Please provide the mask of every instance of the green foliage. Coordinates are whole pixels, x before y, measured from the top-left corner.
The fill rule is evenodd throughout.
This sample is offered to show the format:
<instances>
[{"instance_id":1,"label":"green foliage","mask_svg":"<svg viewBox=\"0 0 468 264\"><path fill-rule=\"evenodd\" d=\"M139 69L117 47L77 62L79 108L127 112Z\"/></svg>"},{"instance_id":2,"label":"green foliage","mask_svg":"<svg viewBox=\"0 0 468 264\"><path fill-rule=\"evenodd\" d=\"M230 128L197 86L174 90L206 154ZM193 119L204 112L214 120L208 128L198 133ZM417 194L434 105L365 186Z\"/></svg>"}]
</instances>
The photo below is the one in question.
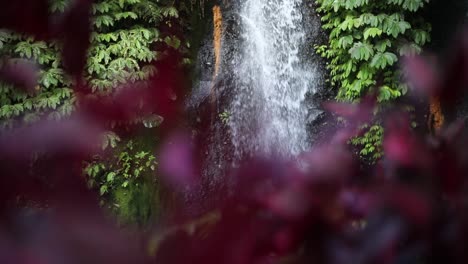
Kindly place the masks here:
<instances>
[{"instance_id":1,"label":"green foliage","mask_svg":"<svg viewBox=\"0 0 468 264\"><path fill-rule=\"evenodd\" d=\"M116 144L122 140L115 133L109 132L104 135L103 150L109 149L114 154L109 157L95 157L95 160L87 164L84 171L87 177L90 188L95 188L99 190L102 199L102 203L116 214L121 224L136 224L142 226L146 223L155 212L153 212L155 197L155 192L158 187L153 184L155 177L154 173L157 165L155 156L148 151L144 151L141 146L137 146L132 140L120 145Z\"/></svg>"},{"instance_id":2,"label":"green foliage","mask_svg":"<svg viewBox=\"0 0 468 264\"><path fill-rule=\"evenodd\" d=\"M137 144L132 140L119 144L121 140L116 134L109 132L104 135L103 150L108 150L112 155L96 156L94 160L86 165L84 172L88 179L88 183L90 187L99 190L103 203L114 212L118 216L120 221L125 224L144 224L154 212L152 204L154 199L154 190L158 189L153 184L157 165L156 158L149 150L144 150L149 147Z\"/></svg>"},{"instance_id":3,"label":"green foliage","mask_svg":"<svg viewBox=\"0 0 468 264\"><path fill-rule=\"evenodd\" d=\"M98 187L100 191L101 196L104 196L113 190L120 187L127 188L131 182L134 182L144 175L152 175L156 168L157 164L155 156L152 153L136 148L133 141L129 140L121 149L117 149L109 159L104 159L101 157L96 157L95 161L87 165L85 172L89 179L90 187ZM110 135L106 135L104 146L117 146L116 142L121 140L114 134L110 133Z\"/></svg>"},{"instance_id":4,"label":"green foliage","mask_svg":"<svg viewBox=\"0 0 468 264\"><path fill-rule=\"evenodd\" d=\"M114 205L114 210L118 217L119 221L122 225L128 224L141 226L145 226L153 216L155 207L154 202L157 202L155 198L157 195L157 190L151 181L142 181L137 183L133 184L126 188L120 187L116 188L111 197Z\"/></svg>"},{"instance_id":5,"label":"green foliage","mask_svg":"<svg viewBox=\"0 0 468 264\"><path fill-rule=\"evenodd\" d=\"M93 31L86 69L83 74L95 93L104 94L112 93L114 88L121 84L130 83L145 80L157 72L151 64L158 59L163 51L156 51L155 46L160 43L167 48L172 47L185 53L188 45L167 30L163 32L158 29L173 26L171 20L180 17L177 9L171 1L145 0L100 0L95 2L92 9L93 21ZM36 121L41 118L60 119L68 116L73 112L75 105L75 96L71 88L73 84L63 71L60 55L60 44L53 42L36 41L34 38L5 31L0 31L0 56L10 58L9 62L33 62L39 66L39 80L35 92L26 93L18 90L9 83L0 83L0 126L9 128ZM50 9L52 13L59 13L65 11L69 0L50 0Z\"/></svg>"},{"instance_id":6,"label":"green foliage","mask_svg":"<svg viewBox=\"0 0 468 264\"><path fill-rule=\"evenodd\" d=\"M191 9L186 7L196 1L150 0L96 0L92 7L92 23L93 29L87 63L83 76L96 95L111 95L119 85L143 81L157 73L152 64L163 56L168 49L175 49L184 54L188 54L189 44L184 39L179 26L183 26L184 31L188 29L186 21ZM0 126L10 128L27 124L43 118L61 119L70 115L74 111L76 100L72 89L73 84L61 67L60 43L39 41L31 37L0 30L0 56L8 58L10 62L31 62L37 64L39 71L39 80L34 92L22 92L8 83L0 83ZM121 124L106 124L109 131L103 135L102 147L106 155L98 155L86 165L85 174L89 176L89 185L100 192L104 201L126 219L135 219L136 215L142 216L147 207L141 199L149 199L149 193L143 189L152 190L155 169L157 164L154 156L150 150L155 145L145 146L133 143L140 140L139 136L123 140L112 131L116 126L123 127L141 124L148 129L157 127L164 120L155 113L144 117L137 117L129 123ZM57 14L64 12L70 0L50 0L50 13ZM183 63L191 63L187 57Z\"/></svg>"},{"instance_id":7,"label":"green foliage","mask_svg":"<svg viewBox=\"0 0 468 264\"><path fill-rule=\"evenodd\" d=\"M10 128L23 123L29 123L41 118L58 119L70 115L74 108L74 95L70 88L70 82L60 66L60 58L57 45L40 41L36 41L29 37L19 35L3 31L3 46L1 50L1 55L9 57L9 63L29 63L33 61L39 65L39 72L38 81L35 91L28 93L17 89L10 84L6 83L0 83L0 127L5 128Z\"/></svg>"},{"instance_id":8,"label":"green foliage","mask_svg":"<svg viewBox=\"0 0 468 264\"><path fill-rule=\"evenodd\" d=\"M176 49L180 47L181 40L173 35L165 36L159 29L164 25L170 23L170 19L178 17L177 9L171 5L165 6L161 1L143 0L100 0L93 6L94 26L94 32L92 36L92 46L89 52L89 58L87 68L87 78L94 91L105 94L112 92L113 88L121 84L144 81L154 74L155 70L151 63L157 60L159 56L158 51L154 50L154 46L159 43L164 43Z\"/></svg>"},{"instance_id":9,"label":"green foliage","mask_svg":"<svg viewBox=\"0 0 468 264\"><path fill-rule=\"evenodd\" d=\"M337 1L327 0L317 0L319 13L322 13L323 28L330 32L328 45L315 47L318 53L329 60L328 68L331 73L331 85L339 87L338 99L352 102L357 101L374 87L385 87L388 96L381 96L385 101L394 99L402 95L404 90L400 81L400 74L395 66L398 61L398 56L419 53L423 45L430 41L430 26L422 21L414 12L419 11L427 1L415 0L400 0L378 1L354 0Z\"/></svg>"},{"instance_id":10,"label":"green foliage","mask_svg":"<svg viewBox=\"0 0 468 264\"><path fill-rule=\"evenodd\" d=\"M378 160L383 156L382 145L383 134L384 132L383 127L379 125L374 125L370 127L366 125L361 128L367 132L361 137L356 137L351 140L351 144L360 148L360 156L364 158L369 157L374 161Z\"/></svg>"},{"instance_id":11,"label":"green foliage","mask_svg":"<svg viewBox=\"0 0 468 264\"><path fill-rule=\"evenodd\" d=\"M177 36L162 31L161 27L172 27L170 20L179 17L177 10L169 1L139 0L100 0L93 6L94 30L87 68L85 75L94 92L105 95L113 92L115 88L122 84L133 83L146 80L156 73L156 69L151 64L161 56L164 49L160 51L155 50L156 45L165 45L165 49L169 47L179 49L182 42ZM144 146L136 143L131 139L123 143L116 134L110 132L105 134L102 149L109 149L114 154L109 158L99 157L93 162L88 165L86 171L89 177L90 186L99 190L105 204L113 209L123 222L140 223L142 219L148 219L151 210L152 190L151 185L157 163L154 155ZM110 128L141 123L148 128L156 127L162 122L162 118L156 115L148 117L138 117L130 124L109 124Z\"/></svg>"},{"instance_id":12,"label":"green foliage","mask_svg":"<svg viewBox=\"0 0 468 264\"><path fill-rule=\"evenodd\" d=\"M329 34L328 45L316 46L316 52L328 60L327 68L330 72L330 85L338 88L337 99L342 101L357 102L370 92L378 91L378 100L382 105L407 93L407 87L402 81L401 74L397 66L400 56L414 55L420 53L423 46L430 41L430 27L417 13L430 0L389 0L381 1L359 0L316 0L319 12L322 16L322 26ZM379 145L381 145L378 126L370 126L363 137L352 141L356 144L363 147L362 155L377 158L381 156Z\"/></svg>"},{"instance_id":13,"label":"green foliage","mask_svg":"<svg viewBox=\"0 0 468 264\"><path fill-rule=\"evenodd\" d=\"M228 111L223 111L223 112L219 114L219 117L222 123L224 124L228 124L231 116L231 112L230 114Z\"/></svg>"},{"instance_id":14,"label":"green foliage","mask_svg":"<svg viewBox=\"0 0 468 264\"><path fill-rule=\"evenodd\" d=\"M39 68L38 82L35 90L28 93L20 91L8 83L0 83L0 128L9 128L23 124L33 122L41 118L55 119L56 120L68 116L73 112L75 105L75 97L71 88L71 83L65 74L61 66L61 60L59 52L59 45L56 43L47 43L43 41L36 41L32 37L0 30L0 56L8 58L10 63L36 63ZM68 1L64 0L50 0L50 9L51 13L56 14L64 11Z\"/></svg>"}]
</instances>

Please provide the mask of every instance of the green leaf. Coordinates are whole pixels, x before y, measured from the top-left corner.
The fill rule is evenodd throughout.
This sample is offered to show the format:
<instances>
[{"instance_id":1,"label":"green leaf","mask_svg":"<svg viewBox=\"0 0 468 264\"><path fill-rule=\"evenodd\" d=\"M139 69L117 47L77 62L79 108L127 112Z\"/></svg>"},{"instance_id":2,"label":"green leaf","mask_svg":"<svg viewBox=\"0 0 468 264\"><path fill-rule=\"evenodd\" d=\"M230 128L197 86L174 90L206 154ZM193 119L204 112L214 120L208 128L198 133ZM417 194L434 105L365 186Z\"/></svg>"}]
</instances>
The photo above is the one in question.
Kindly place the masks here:
<instances>
[{"instance_id":1,"label":"green leaf","mask_svg":"<svg viewBox=\"0 0 468 264\"><path fill-rule=\"evenodd\" d=\"M112 183L114 181L116 174L115 172L111 172L107 174L107 179L106 177L107 182Z\"/></svg>"},{"instance_id":2,"label":"green leaf","mask_svg":"<svg viewBox=\"0 0 468 264\"><path fill-rule=\"evenodd\" d=\"M353 40L353 36L349 35L350 36L345 36L340 38L338 41L338 48L345 49L349 48L352 44L354 39Z\"/></svg>"},{"instance_id":3,"label":"green leaf","mask_svg":"<svg viewBox=\"0 0 468 264\"><path fill-rule=\"evenodd\" d=\"M374 15L371 13L365 13L361 15L360 18L363 23L369 25L373 27L377 27L379 25L379 21L378 17Z\"/></svg>"},{"instance_id":4,"label":"green leaf","mask_svg":"<svg viewBox=\"0 0 468 264\"><path fill-rule=\"evenodd\" d=\"M403 9L404 8L410 11L415 12L419 9L423 7L424 5L424 0L405 0L403 5Z\"/></svg>"},{"instance_id":5,"label":"green leaf","mask_svg":"<svg viewBox=\"0 0 468 264\"><path fill-rule=\"evenodd\" d=\"M94 21L94 25L98 28L100 28L103 26L107 26L109 27L114 25L114 20L111 16L107 15L103 15L95 17Z\"/></svg>"},{"instance_id":6,"label":"green leaf","mask_svg":"<svg viewBox=\"0 0 468 264\"><path fill-rule=\"evenodd\" d=\"M138 15L136 13L129 11L125 12L117 13L114 15L115 20L120 20L129 18L133 19L137 19L138 17Z\"/></svg>"},{"instance_id":7,"label":"green leaf","mask_svg":"<svg viewBox=\"0 0 468 264\"><path fill-rule=\"evenodd\" d=\"M355 18L353 16L349 15L348 15L344 21L340 24L338 28L342 31L349 31L355 27Z\"/></svg>"},{"instance_id":8,"label":"green leaf","mask_svg":"<svg viewBox=\"0 0 468 264\"><path fill-rule=\"evenodd\" d=\"M412 44L407 44L402 46L399 48L399 52L400 56L413 56L421 53L422 52L422 48L418 45L414 43L410 43Z\"/></svg>"},{"instance_id":9,"label":"green leaf","mask_svg":"<svg viewBox=\"0 0 468 264\"><path fill-rule=\"evenodd\" d=\"M177 9L175 7L171 6L170 7L162 8L162 12L160 12L164 15L162 16L169 17L177 18L179 17L179 13Z\"/></svg>"},{"instance_id":10,"label":"green leaf","mask_svg":"<svg viewBox=\"0 0 468 264\"><path fill-rule=\"evenodd\" d=\"M367 43L357 42L359 43L355 43L353 47L349 50L349 53L353 59L361 61L363 60L367 61L368 60L374 55L374 51L372 45Z\"/></svg>"},{"instance_id":11,"label":"green leaf","mask_svg":"<svg viewBox=\"0 0 468 264\"><path fill-rule=\"evenodd\" d=\"M102 185L100 188L100 194L101 196L107 193L108 191L108 186L106 185Z\"/></svg>"},{"instance_id":12,"label":"green leaf","mask_svg":"<svg viewBox=\"0 0 468 264\"><path fill-rule=\"evenodd\" d=\"M63 0L56 0L52 1L49 2L51 2L50 7L50 11L53 12L61 12L65 11L65 9L67 5L67 1Z\"/></svg>"},{"instance_id":13,"label":"green leaf","mask_svg":"<svg viewBox=\"0 0 468 264\"><path fill-rule=\"evenodd\" d=\"M394 63L398 61L398 57L394 54L390 52L386 52L384 53L378 52L373 58L370 64L370 66L378 69L384 69L388 66L390 66L394 65Z\"/></svg>"},{"instance_id":14,"label":"green leaf","mask_svg":"<svg viewBox=\"0 0 468 264\"><path fill-rule=\"evenodd\" d=\"M384 32L381 29L373 27L374 28L369 28L364 31L364 35L363 35L365 40L366 40L370 37L374 38L381 35Z\"/></svg>"},{"instance_id":15,"label":"green leaf","mask_svg":"<svg viewBox=\"0 0 468 264\"><path fill-rule=\"evenodd\" d=\"M164 40L167 45L174 48L174 49L178 49L179 48L181 43L180 38L179 40L176 36L170 37L169 36L164 39Z\"/></svg>"},{"instance_id":16,"label":"green leaf","mask_svg":"<svg viewBox=\"0 0 468 264\"><path fill-rule=\"evenodd\" d=\"M388 47L389 48L392 47L392 44L390 40L389 39L385 39L378 42L374 45L374 47L377 51L382 53L386 51Z\"/></svg>"}]
</instances>

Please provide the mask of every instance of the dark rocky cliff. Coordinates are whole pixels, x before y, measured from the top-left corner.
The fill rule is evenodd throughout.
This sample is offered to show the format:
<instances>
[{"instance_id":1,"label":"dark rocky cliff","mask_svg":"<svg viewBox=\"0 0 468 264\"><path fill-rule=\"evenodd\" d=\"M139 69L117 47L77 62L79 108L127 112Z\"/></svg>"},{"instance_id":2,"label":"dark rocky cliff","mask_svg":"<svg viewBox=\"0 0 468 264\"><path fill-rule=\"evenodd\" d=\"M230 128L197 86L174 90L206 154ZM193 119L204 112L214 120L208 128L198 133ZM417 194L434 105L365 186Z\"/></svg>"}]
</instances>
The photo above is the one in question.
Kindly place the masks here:
<instances>
[{"instance_id":1,"label":"dark rocky cliff","mask_svg":"<svg viewBox=\"0 0 468 264\"><path fill-rule=\"evenodd\" d=\"M428 49L437 55L441 58L440 63L445 64L450 57L451 52L458 35L461 31L466 30L467 17L468 11L468 0L432 0L426 9L426 20L432 24L432 42ZM443 106L443 110L445 117L445 123L447 124L456 119L468 117L468 93L466 93L461 95L459 101L454 105L447 105Z\"/></svg>"},{"instance_id":2,"label":"dark rocky cliff","mask_svg":"<svg viewBox=\"0 0 468 264\"><path fill-rule=\"evenodd\" d=\"M439 52L443 52L450 47L450 44L459 30L467 20L466 15L468 11L468 0L431 0L430 4L426 8L426 12L425 16L426 20L432 24L433 31L432 32L432 43L430 47L433 51Z\"/></svg>"}]
</instances>

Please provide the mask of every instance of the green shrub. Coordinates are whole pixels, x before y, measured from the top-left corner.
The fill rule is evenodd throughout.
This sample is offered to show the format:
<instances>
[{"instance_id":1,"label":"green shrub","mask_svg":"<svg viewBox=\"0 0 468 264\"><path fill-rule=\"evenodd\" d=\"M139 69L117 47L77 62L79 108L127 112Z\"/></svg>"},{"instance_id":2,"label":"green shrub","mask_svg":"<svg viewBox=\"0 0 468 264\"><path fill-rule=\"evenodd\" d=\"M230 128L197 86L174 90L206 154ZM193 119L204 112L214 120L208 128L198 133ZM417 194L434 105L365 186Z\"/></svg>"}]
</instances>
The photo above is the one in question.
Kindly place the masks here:
<instances>
[{"instance_id":1,"label":"green shrub","mask_svg":"<svg viewBox=\"0 0 468 264\"><path fill-rule=\"evenodd\" d=\"M378 102L383 105L406 94L408 89L406 84L402 80L402 75L397 63L401 56L409 56L420 53L424 45L430 41L430 34L431 26L422 19L418 13L429 0L385 0L381 1L361 0L345 0L341 1L329 0L316 0L323 24L322 26L329 34L328 44L315 47L318 54L328 60L327 68L330 72L329 84L338 89L337 99L342 101L357 102L371 92L378 92ZM382 157L381 146L383 130L378 119L374 124L368 124L366 128L375 128L366 131L363 138L357 138L351 142L356 145L362 147L361 155L376 158Z\"/></svg>"}]
</instances>

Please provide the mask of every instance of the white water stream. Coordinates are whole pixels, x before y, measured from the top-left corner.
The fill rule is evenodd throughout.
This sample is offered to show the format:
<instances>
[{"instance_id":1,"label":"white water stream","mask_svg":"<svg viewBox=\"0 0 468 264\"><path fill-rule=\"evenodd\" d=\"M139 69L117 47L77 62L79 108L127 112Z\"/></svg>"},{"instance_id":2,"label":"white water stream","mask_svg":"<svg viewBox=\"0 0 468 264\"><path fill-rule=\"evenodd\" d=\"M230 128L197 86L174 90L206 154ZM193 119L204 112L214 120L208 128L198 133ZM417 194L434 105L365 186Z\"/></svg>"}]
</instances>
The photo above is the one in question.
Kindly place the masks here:
<instances>
[{"instance_id":1,"label":"white water stream","mask_svg":"<svg viewBox=\"0 0 468 264\"><path fill-rule=\"evenodd\" d=\"M231 116L229 123L235 156L240 157L247 155L269 155L273 154L288 157L294 156L307 149L310 145L306 128L308 110L305 101L306 92L314 90L315 70L307 64L307 59L300 53L303 46L311 44L306 42L306 31L301 10L302 0L247 0L242 2L239 13L240 20L241 47L235 47L237 52L232 62L236 87L229 110ZM228 42L222 48L231 48Z\"/></svg>"}]
</instances>

